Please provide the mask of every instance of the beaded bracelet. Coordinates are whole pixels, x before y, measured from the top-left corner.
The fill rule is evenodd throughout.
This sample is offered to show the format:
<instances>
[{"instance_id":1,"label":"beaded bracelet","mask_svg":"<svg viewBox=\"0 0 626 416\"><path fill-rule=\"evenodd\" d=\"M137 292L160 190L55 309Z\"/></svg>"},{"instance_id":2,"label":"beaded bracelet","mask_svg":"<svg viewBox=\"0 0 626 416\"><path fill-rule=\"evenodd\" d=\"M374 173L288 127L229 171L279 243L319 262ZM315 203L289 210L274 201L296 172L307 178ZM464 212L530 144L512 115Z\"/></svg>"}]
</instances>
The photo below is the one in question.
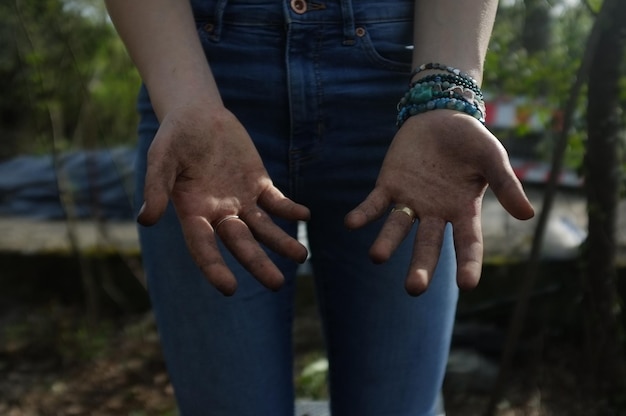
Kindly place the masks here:
<instances>
[{"instance_id":1,"label":"beaded bracelet","mask_svg":"<svg viewBox=\"0 0 626 416\"><path fill-rule=\"evenodd\" d=\"M425 70L442 70L448 74L437 74L429 75L409 84L409 90L400 100L397 107L398 112L396 124L399 128L410 117L424 112L439 109L450 109L460 111L473 116L484 124L486 115L484 98L476 80L458 69L437 63L429 63L418 66L411 74L411 79L417 74Z\"/></svg>"},{"instance_id":2,"label":"beaded bracelet","mask_svg":"<svg viewBox=\"0 0 626 416\"><path fill-rule=\"evenodd\" d=\"M461 77L471 82L478 87L477 81L467 74L462 72L461 70L453 67L438 63L427 63L418 66L411 72L410 79L413 79L414 76L421 72L425 70L441 70Z\"/></svg>"},{"instance_id":3,"label":"beaded bracelet","mask_svg":"<svg viewBox=\"0 0 626 416\"><path fill-rule=\"evenodd\" d=\"M477 107L484 113L484 100L481 92L473 88L469 88L464 85L459 85L445 81L444 82L436 81L430 81L426 82L421 82L414 84L400 100L397 106L398 111L402 107L409 104L419 104L424 103L432 99L445 97L461 99Z\"/></svg>"},{"instance_id":4,"label":"beaded bracelet","mask_svg":"<svg viewBox=\"0 0 626 416\"><path fill-rule=\"evenodd\" d=\"M484 101L480 98L475 96L474 91L458 86L453 86L443 91L440 85L422 85L418 84L403 96L400 100L397 107L398 111L397 126L400 127L408 117L427 111L446 108L464 112L476 118L480 121L484 123L486 114Z\"/></svg>"},{"instance_id":5,"label":"beaded bracelet","mask_svg":"<svg viewBox=\"0 0 626 416\"><path fill-rule=\"evenodd\" d=\"M425 103L408 105L401 108L398 113L396 124L399 128L409 117L429 111L440 109L449 109L463 112L477 119L483 123L485 122L484 113L478 107L462 99L444 97L431 100Z\"/></svg>"},{"instance_id":6,"label":"beaded bracelet","mask_svg":"<svg viewBox=\"0 0 626 416\"><path fill-rule=\"evenodd\" d=\"M443 88L447 88L452 85L456 85L461 86L465 88L470 89L478 96L482 98L483 96L482 92L477 84L473 83L465 78L456 75L450 74L435 74L433 75L429 75L409 84L409 87L412 88L419 84L423 84L427 83L431 85L437 84L441 84Z\"/></svg>"},{"instance_id":7,"label":"beaded bracelet","mask_svg":"<svg viewBox=\"0 0 626 416\"><path fill-rule=\"evenodd\" d=\"M481 92L462 85L458 85L447 82L442 82L428 81L430 82L418 83L410 88L400 100L397 106L398 110L403 106L410 104L418 104L426 102L434 98L450 97L457 96L456 98L462 99L480 108L484 105L483 97Z\"/></svg>"}]
</instances>

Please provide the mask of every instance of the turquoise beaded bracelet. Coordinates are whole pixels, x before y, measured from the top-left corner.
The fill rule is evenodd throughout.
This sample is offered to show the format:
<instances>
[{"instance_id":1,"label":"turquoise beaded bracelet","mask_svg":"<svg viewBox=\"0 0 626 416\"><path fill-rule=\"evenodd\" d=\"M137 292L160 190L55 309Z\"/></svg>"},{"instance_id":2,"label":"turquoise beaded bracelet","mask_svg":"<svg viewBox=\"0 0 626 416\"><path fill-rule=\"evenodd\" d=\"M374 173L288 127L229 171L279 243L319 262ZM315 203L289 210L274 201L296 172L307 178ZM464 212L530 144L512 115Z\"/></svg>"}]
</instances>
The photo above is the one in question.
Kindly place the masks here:
<instances>
[{"instance_id":1,"label":"turquoise beaded bracelet","mask_svg":"<svg viewBox=\"0 0 626 416\"><path fill-rule=\"evenodd\" d=\"M447 82L431 81L425 82L417 83L410 88L400 100L398 104L398 110L403 106L410 104L417 104L424 103L432 99L446 97L455 97L459 99L463 99L481 109L484 105L482 94L479 90L478 93L473 89L460 85Z\"/></svg>"},{"instance_id":2,"label":"turquoise beaded bracelet","mask_svg":"<svg viewBox=\"0 0 626 416\"><path fill-rule=\"evenodd\" d=\"M409 117L429 111L440 109L449 109L463 112L477 119L483 123L485 120L483 112L476 106L462 99L443 97L442 98L438 98L419 104L410 104L401 108L398 113L396 124L399 128Z\"/></svg>"},{"instance_id":3,"label":"turquoise beaded bracelet","mask_svg":"<svg viewBox=\"0 0 626 416\"><path fill-rule=\"evenodd\" d=\"M466 113L484 123L486 115L485 105L482 92L475 80L458 69L437 63L429 63L418 66L411 74L411 79L417 74L425 70L440 70L447 73L429 75L409 84L409 90L400 100L397 107L398 112L396 124L399 128L410 117L428 111L440 109L450 109Z\"/></svg>"},{"instance_id":4,"label":"turquoise beaded bracelet","mask_svg":"<svg viewBox=\"0 0 626 416\"><path fill-rule=\"evenodd\" d=\"M429 75L409 84L409 87L412 88L419 84L429 83L430 84L435 83L440 83L445 87L450 85L454 85L461 86L467 89L471 89L478 97L482 98L483 96L482 92L479 87L475 84L464 78L456 75L450 74L435 74L433 75Z\"/></svg>"}]
</instances>

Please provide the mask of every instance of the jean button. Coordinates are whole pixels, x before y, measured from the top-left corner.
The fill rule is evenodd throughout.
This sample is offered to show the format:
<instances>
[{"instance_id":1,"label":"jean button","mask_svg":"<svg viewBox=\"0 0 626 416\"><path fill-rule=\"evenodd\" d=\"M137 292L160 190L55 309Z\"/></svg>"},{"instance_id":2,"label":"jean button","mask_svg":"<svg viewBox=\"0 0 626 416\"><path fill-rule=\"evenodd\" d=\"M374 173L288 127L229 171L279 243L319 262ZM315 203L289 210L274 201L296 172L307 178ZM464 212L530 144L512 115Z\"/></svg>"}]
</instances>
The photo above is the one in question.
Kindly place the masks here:
<instances>
[{"instance_id":1,"label":"jean button","mask_svg":"<svg viewBox=\"0 0 626 416\"><path fill-rule=\"evenodd\" d=\"M304 14L307 10L307 4L305 0L291 0L290 4L293 11L298 14Z\"/></svg>"}]
</instances>

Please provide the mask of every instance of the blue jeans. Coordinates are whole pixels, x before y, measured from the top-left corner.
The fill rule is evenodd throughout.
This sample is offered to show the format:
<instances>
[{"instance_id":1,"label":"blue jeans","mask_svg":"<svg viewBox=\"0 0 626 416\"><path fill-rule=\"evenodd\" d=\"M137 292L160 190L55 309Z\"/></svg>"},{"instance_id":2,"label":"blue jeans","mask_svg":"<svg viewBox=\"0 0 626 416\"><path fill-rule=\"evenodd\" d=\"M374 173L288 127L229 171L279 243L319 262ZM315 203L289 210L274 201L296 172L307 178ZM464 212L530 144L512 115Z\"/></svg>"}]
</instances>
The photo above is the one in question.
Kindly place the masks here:
<instances>
[{"instance_id":1,"label":"blue jeans","mask_svg":"<svg viewBox=\"0 0 626 416\"><path fill-rule=\"evenodd\" d=\"M416 299L405 294L404 283L416 229L385 265L373 265L367 253L384 219L355 232L346 230L342 218L372 191L386 150L395 133L395 105L407 87L411 56L413 0L326 0L303 2L284 0L194 0L194 9L199 33L225 103L249 131L275 184L289 197L310 207L312 215L308 227L311 259L330 366L329 379L333 416L410 416L433 415L444 375L458 294L455 282L456 266L450 228L431 287ZM182 415L223 416L293 416L294 408L291 328L297 265L278 256L270 255L287 277L285 286L276 294L264 288L223 249L224 254L240 284L234 297L223 297L203 277L188 254L174 210L170 207L163 219L153 227L139 229L148 283L168 368ZM147 150L158 127L145 89L140 96L139 158L137 166L137 202L141 202ZM278 221L293 236L298 224Z\"/></svg>"}]
</instances>

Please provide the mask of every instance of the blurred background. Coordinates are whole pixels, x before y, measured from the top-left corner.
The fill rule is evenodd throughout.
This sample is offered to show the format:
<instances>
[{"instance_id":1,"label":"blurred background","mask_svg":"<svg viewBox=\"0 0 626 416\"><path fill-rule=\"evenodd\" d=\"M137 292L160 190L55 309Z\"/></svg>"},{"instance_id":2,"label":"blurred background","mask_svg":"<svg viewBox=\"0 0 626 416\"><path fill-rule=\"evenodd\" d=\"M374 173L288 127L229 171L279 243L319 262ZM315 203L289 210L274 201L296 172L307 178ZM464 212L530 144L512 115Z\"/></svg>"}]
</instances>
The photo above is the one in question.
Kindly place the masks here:
<instances>
[{"instance_id":1,"label":"blurred background","mask_svg":"<svg viewBox=\"0 0 626 416\"><path fill-rule=\"evenodd\" d=\"M461 294L443 397L448 415L626 415L625 316L621 310L626 290L626 207L624 203L624 139L626 3L621 0L501 0L487 61L483 85L487 100L487 126L502 140L537 212L535 219L522 223L510 218L488 191L483 209L485 262L481 284L476 291ZM163 363L147 294L131 205L136 122L135 97L141 82L99 0L2 0L0 10L0 415L176 415L173 393ZM310 267L300 268L294 339L298 416L326 415L326 363L313 293Z\"/></svg>"}]
</instances>

